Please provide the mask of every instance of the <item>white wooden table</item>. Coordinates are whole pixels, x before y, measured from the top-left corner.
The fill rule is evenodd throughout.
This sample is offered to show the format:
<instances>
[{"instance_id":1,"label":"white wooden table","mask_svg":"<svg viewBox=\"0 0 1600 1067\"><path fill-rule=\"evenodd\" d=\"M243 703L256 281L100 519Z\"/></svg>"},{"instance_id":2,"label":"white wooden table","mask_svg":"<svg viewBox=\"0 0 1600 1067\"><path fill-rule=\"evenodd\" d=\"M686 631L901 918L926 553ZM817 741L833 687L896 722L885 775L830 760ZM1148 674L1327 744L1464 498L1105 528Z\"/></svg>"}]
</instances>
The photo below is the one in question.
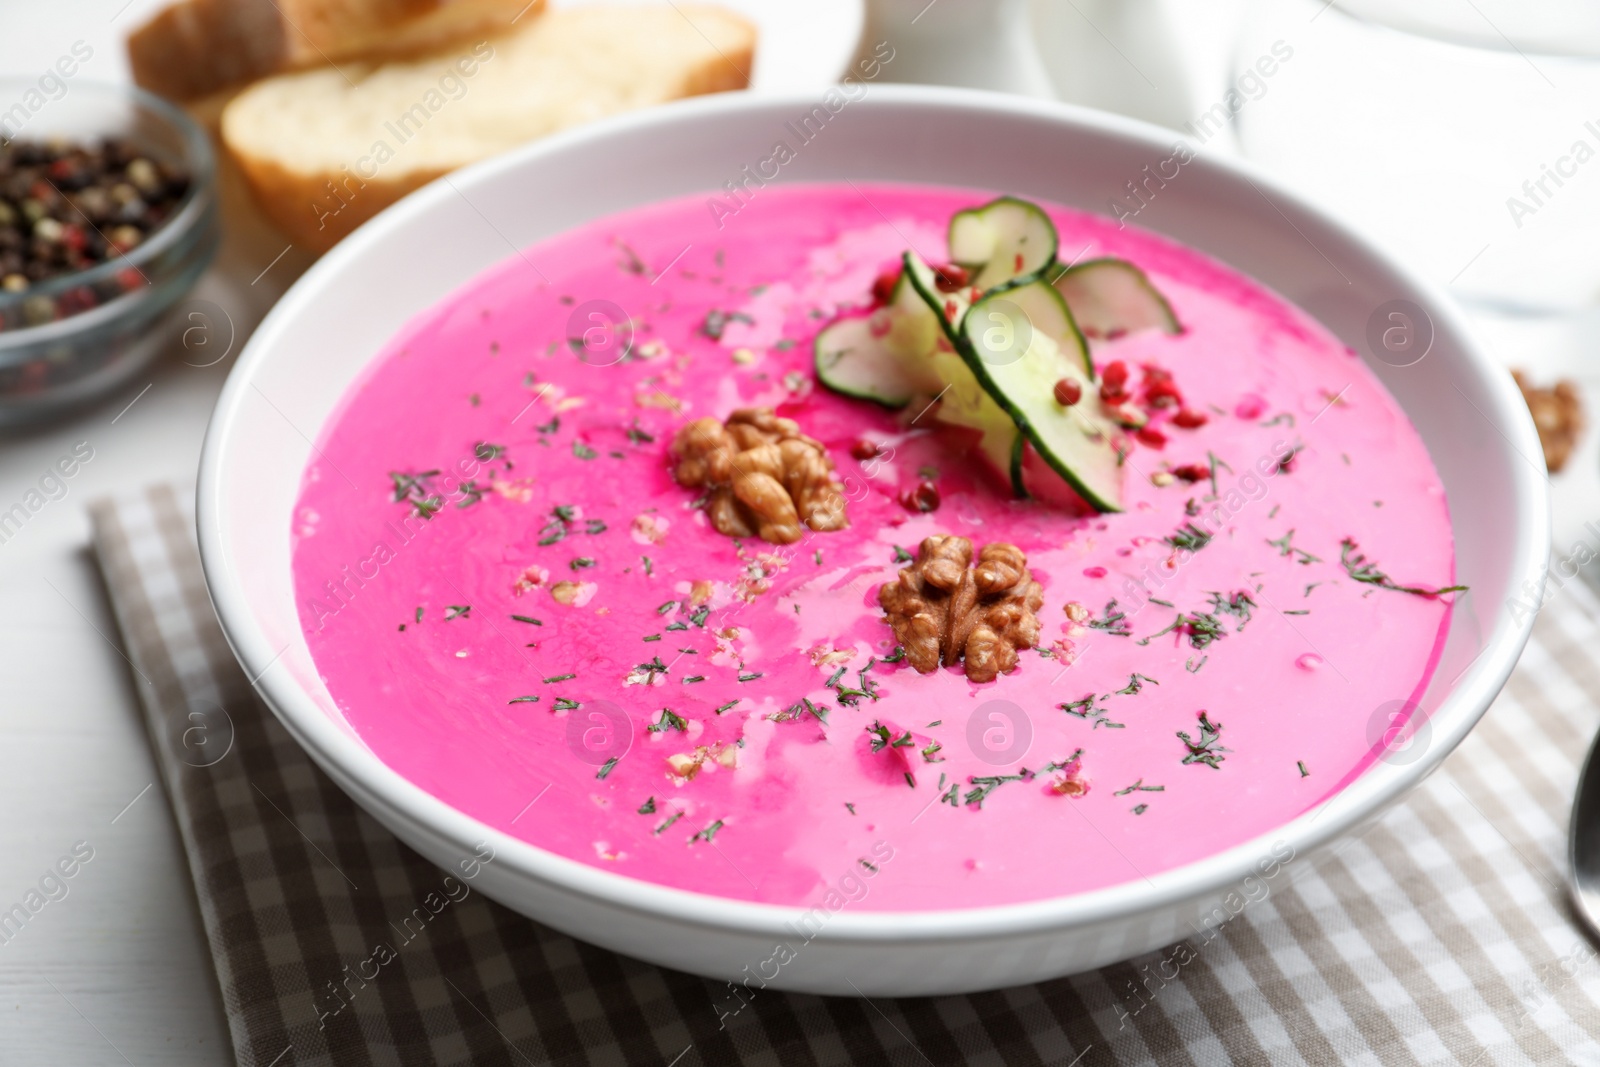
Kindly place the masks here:
<instances>
[{"instance_id":1,"label":"white wooden table","mask_svg":"<svg viewBox=\"0 0 1600 1067\"><path fill-rule=\"evenodd\" d=\"M70 482L68 496L48 504L0 549L0 880L0 911L19 900L79 840L91 844L95 856L69 883L69 895L44 907L0 952L0 1064L231 1064L230 1043L183 856L136 711L136 694L89 550L84 504L98 494L192 477L209 413L231 359L210 367L187 366L178 353L108 403L60 425L0 437L0 511L16 502L46 468L80 441L90 442L95 456ZM35 78L80 39L95 49L80 77L124 81L121 34L161 4L161 0L12 0L0 7L0 77ZM194 295L227 309L239 342L306 262L298 250L270 263L285 242L269 231L235 227L216 267ZM1575 474L1559 479L1558 542L1600 514L1600 474L1590 433ZM1493 335L1508 362L1530 363L1543 373L1583 373L1587 352L1569 340L1538 351L1519 351L1516 331ZM1225 45L1227 19L1205 4L1192 39ZM1203 84L1220 66L1202 57L1190 75ZM188 354L192 363L204 363L214 351Z\"/></svg>"},{"instance_id":2,"label":"white wooden table","mask_svg":"<svg viewBox=\"0 0 1600 1067\"><path fill-rule=\"evenodd\" d=\"M186 864L136 709L135 679L116 648L119 641L89 549L85 502L99 495L153 482L192 479L208 417L231 360L206 368L185 365L179 352L103 405L61 424L0 438L0 509L16 503L46 468L79 441L89 441L95 456L69 483L68 495L45 505L0 552L0 911L19 901L75 842L88 841L95 855L68 883L68 895L47 905L0 950L0 1063L220 1065L234 1059ZM127 76L120 35L160 6L160 1L106 0L54 0L50 3L0 5L0 77L35 79L78 40L94 50L74 80L123 81ZM230 234L219 264L193 294L227 309L241 340L304 263L293 251L254 285L249 282L286 243L267 233Z\"/></svg>"}]
</instances>

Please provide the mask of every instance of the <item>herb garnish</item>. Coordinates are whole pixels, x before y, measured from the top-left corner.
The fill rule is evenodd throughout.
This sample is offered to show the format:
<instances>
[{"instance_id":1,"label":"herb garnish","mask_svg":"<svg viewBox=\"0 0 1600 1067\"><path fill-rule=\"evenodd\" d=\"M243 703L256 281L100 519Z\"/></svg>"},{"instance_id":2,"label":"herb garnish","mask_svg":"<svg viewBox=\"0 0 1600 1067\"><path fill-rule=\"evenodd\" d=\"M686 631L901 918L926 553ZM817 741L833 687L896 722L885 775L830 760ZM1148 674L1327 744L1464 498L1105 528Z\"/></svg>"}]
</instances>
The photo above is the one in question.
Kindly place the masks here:
<instances>
[{"instance_id":1,"label":"herb garnish","mask_svg":"<svg viewBox=\"0 0 1600 1067\"><path fill-rule=\"evenodd\" d=\"M554 700L553 711L577 710L582 706L580 702L572 700L568 698L559 697Z\"/></svg>"},{"instance_id":2,"label":"herb garnish","mask_svg":"<svg viewBox=\"0 0 1600 1067\"><path fill-rule=\"evenodd\" d=\"M1297 765L1301 778L1309 777L1310 773L1303 761L1297 761Z\"/></svg>"},{"instance_id":3,"label":"herb garnish","mask_svg":"<svg viewBox=\"0 0 1600 1067\"><path fill-rule=\"evenodd\" d=\"M596 773L595 777L601 780L605 779L614 768L621 757L612 757L605 762Z\"/></svg>"},{"instance_id":4,"label":"herb garnish","mask_svg":"<svg viewBox=\"0 0 1600 1067\"><path fill-rule=\"evenodd\" d=\"M1137 642L1141 647L1168 633L1176 632L1188 637L1192 647L1198 650L1206 648L1213 641L1227 635L1215 615L1208 613L1199 613L1189 614L1179 613L1168 627Z\"/></svg>"},{"instance_id":5,"label":"herb garnish","mask_svg":"<svg viewBox=\"0 0 1600 1067\"><path fill-rule=\"evenodd\" d=\"M723 714L734 707L739 703L739 697L716 708L715 713L719 715Z\"/></svg>"},{"instance_id":6,"label":"herb garnish","mask_svg":"<svg viewBox=\"0 0 1600 1067\"><path fill-rule=\"evenodd\" d=\"M524 695L512 698L507 704L513 704L521 702L536 702L540 700L539 695Z\"/></svg>"},{"instance_id":7,"label":"herb garnish","mask_svg":"<svg viewBox=\"0 0 1600 1067\"><path fill-rule=\"evenodd\" d=\"M1107 602L1104 611L1104 618L1100 619L1090 618L1086 624L1091 628L1104 631L1116 636L1130 636L1132 631L1124 612L1117 610L1117 600L1113 598Z\"/></svg>"},{"instance_id":8,"label":"herb garnish","mask_svg":"<svg viewBox=\"0 0 1600 1067\"><path fill-rule=\"evenodd\" d=\"M715 835L724 825L724 820L718 819L694 835L689 839L691 843L697 840L703 840L708 843L711 843Z\"/></svg>"},{"instance_id":9,"label":"herb garnish","mask_svg":"<svg viewBox=\"0 0 1600 1067\"><path fill-rule=\"evenodd\" d=\"M677 811L654 829L653 835L657 837L685 814L681 811Z\"/></svg>"},{"instance_id":10,"label":"herb garnish","mask_svg":"<svg viewBox=\"0 0 1600 1067\"><path fill-rule=\"evenodd\" d=\"M539 626L543 625L542 621L534 617L514 614L509 616L512 620L527 624Z\"/></svg>"},{"instance_id":11,"label":"herb garnish","mask_svg":"<svg viewBox=\"0 0 1600 1067\"><path fill-rule=\"evenodd\" d=\"M553 684L563 681L575 679L577 677L575 673L568 673L560 675L547 677L542 680L546 684Z\"/></svg>"},{"instance_id":12,"label":"herb garnish","mask_svg":"<svg viewBox=\"0 0 1600 1067\"><path fill-rule=\"evenodd\" d=\"M656 812L656 807L654 798L652 794L637 810L637 814L652 814Z\"/></svg>"},{"instance_id":13,"label":"herb garnish","mask_svg":"<svg viewBox=\"0 0 1600 1067\"><path fill-rule=\"evenodd\" d=\"M478 442L473 450L476 456L481 462L490 462L503 456L506 452L505 446L486 442Z\"/></svg>"},{"instance_id":14,"label":"herb garnish","mask_svg":"<svg viewBox=\"0 0 1600 1067\"><path fill-rule=\"evenodd\" d=\"M562 505L552 509L551 518L541 530L541 536L537 543L541 546L547 546L563 540L567 536L568 526L575 514L575 510L572 506Z\"/></svg>"},{"instance_id":15,"label":"herb garnish","mask_svg":"<svg viewBox=\"0 0 1600 1067\"><path fill-rule=\"evenodd\" d=\"M1191 523L1187 523L1172 534L1162 540L1171 547L1177 550L1197 551L1206 546L1212 539L1212 535Z\"/></svg>"},{"instance_id":16,"label":"herb garnish","mask_svg":"<svg viewBox=\"0 0 1600 1067\"><path fill-rule=\"evenodd\" d=\"M1213 452L1207 451L1209 478L1211 485L1213 499L1218 496L1218 488L1216 474L1218 467L1233 473L1231 466L1215 456Z\"/></svg>"},{"instance_id":17,"label":"herb garnish","mask_svg":"<svg viewBox=\"0 0 1600 1067\"><path fill-rule=\"evenodd\" d=\"M1278 461L1277 470L1281 473L1293 473L1294 464L1298 454L1304 450L1306 446L1298 440L1288 454ZM1346 460L1348 465L1348 456Z\"/></svg>"},{"instance_id":18,"label":"herb garnish","mask_svg":"<svg viewBox=\"0 0 1600 1067\"><path fill-rule=\"evenodd\" d=\"M1341 541L1341 562L1350 578L1356 581L1386 589L1404 592L1429 598L1435 598L1446 593L1466 591L1468 587L1462 584L1430 590L1426 588L1400 585L1357 550L1359 545L1352 539L1347 537Z\"/></svg>"},{"instance_id":19,"label":"herb garnish","mask_svg":"<svg viewBox=\"0 0 1600 1067\"><path fill-rule=\"evenodd\" d=\"M1137 673L1132 673L1128 685L1122 689L1115 691L1120 695L1137 695L1142 689L1144 683L1159 685L1160 683L1153 678Z\"/></svg>"},{"instance_id":20,"label":"herb garnish","mask_svg":"<svg viewBox=\"0 0 1600 1067\"><path fill-rule=\"evenodd\" d=\"M387 472L393 484L393 503L407 502L411 503L414 514L426 520L431 519L443 506L443 500L432 488L429 480L441 473L435 469L413 474L397 471Z\"/></svg>"},{"instance_id":21,"label":"herb garnish","mask_svg":"<svg viewBox=\"0 0 1600 1067\"><path fill-rule=\"evenodd\" d=\"M687 724L686 720L669 708L661 708L660 717L658 721L647 726L647 732L662 733L669 729L674 729L680 732L687 732Z\"/></svg>"},{"instance_id":22,"label":"herb garnish","mask_svg":"<svg viewBox=\"0 0 1600 1067\"><path fill-rule=\"evenodd\" d=\"M583 442L574 439L572 446L572 454L577 458L581 460L591 460L597 457L598 453L597 451Z\"/></svg>"},{"instance_id":23,"label":"herb garnish","mask_svg":"<svg viewBox=\"0 0 1600 1067\"><path fill-rule=\"evenodd\" d=\"M614 243L626 255L626 262L622 265L624 270L630 273L642 275L648 272L644 263L635 251L625 242L618 240Z\"/></svg>"},{"instance_id":24,"label":"herb garnish","mask_svg":"<svg viewBox=\"0 0 1600 1067\"><path fill-rule=\"evenodd\" d=\"M1209 720L1207 712L1201 711L1199 715L1199 736L1193 739L1186 731L1179 731L1176 735L1186 746L1188 753L1182 760L1182 764L1202 763L1214 769L1220 769L1220 763L1226 758L1223 754L1229 750L1218 744L1223 726L1219 723L1214 724Z\"/></svg>"},{"instance_id":25,"label":"herb garnish","mask_svg":"<svg viewBox=\"0 0 1600 1067\"><path fill-rule=\"evenodd\" d=\"M591 557L576 557L571 560L569 565L572 570L588 569L597 566L597 561Z\"/></svg>"},{"instance_id":26,"label":"herb garnish","mask_svg":"<svg viewBox=\"0 0 1600 1067\"><path fill-rule=\"evenodd\" d=\"M1088 718L1097 698L1094 694L1090 694L1078 700L1057 705L1062 710L1082 718Z\"/></svg>"},{"instance_id":27,"label":"herb garnish","mask_svg":"<svg viewBox=\"0 0 1600 1067\"><path fill-rule=\"evenodd\" d=\"M668 670L668 666L661 659L658 654L650 661L636 665L633 671L644 672L644 684L653 685L657 674L665 674Z\"/></svg>"},{"instance_id":28,"label":"herb garnish","mask_svg":"<svg viewBox=\"0 0 1600 1067\"><path fill-rule=\"evenodd\" d=\"M1241 631L1251 619L1253 610L1257 606L1250 594L1239 590L1225 598L1222 593L1214 592L1209 593L1212 600L1212 613L1232 615L1238 619L1234 632Z\"/></svg>"},{"instance_id":29,"label":"herb garnish","mask_svg":"<svg viewBox=\"0 0 1600 1067\"><path fill-rule=\"evenodd\" d=\"M867 732L873 735L873 740L871 744L871 752L876 753L888 748L907 747L914 746L914 741L909 730L904 731L898 738L894 737L891 730L879 721L875 720L872 725L866 728Z\"/></svg>"},{"instance_id":30,"label":"herb garnish","mask_svg":"<svg viewBox=\"0 0 1600 1067\"><path fill-rule=\"evenodd\" d=\"M720 340L727 325L732 322L739 321L747 324L754 325L754 319L742 312L728 312L717 309L711 309L706 315L699 331L706 337L712 340Z\"/></svg>"},{"instance_id":31,"label":"herb garnish","mask_svg":"<svg viewBox=\"0 0 1600 1067\"><path fill-rule=\"evenodd\" d=\"M447 605L446 612L444 618L446 622L456 618L468 616L471 610L471 605Z\"/></svg>"},{"instance_id":32,"label":"herb garnish","mask_svg":"<svg viewBox=\"0 0 1600 1067\"><path fill-rule=\"evenodd\" d=\"M1069 714L1093 722L1092 728L1106 727L1116 729L1126 728L1124 724L1110 720L1103 708L1097 705L1097 701L1108 699L1104 697L1097 697L1092 693L1078 700L1058 705L1059 708Z\"/></svg>"},{"instance_id":33,"label":"herb garnish","mask_svg":"<svg viewBox=\"0 0 1600 1067\"><path fill-rule=\"evenodd\" d=\"M1283 537L1277 540L1267 540L1268 544L1279 549L1279 556L1295 556L1297 562L1303 565L1308 565L1313 562L1320 562L1320 558L1302 549L1292 546L1291 542L1295 532L1294 528L1290 529Z\"/></svg>"},{"instance_id":34,"label":"herb garnish","mask_svg":"<svg viewBox=\"0 0 1600 1067\"><path fill-rule=\"evenodd\" d=\"M993 790L1002 784L1012 781L1029 781L1035 776L1032 772L1023 767L1018 774L976 777L969 777L969 782L974 788L968 791L962 802L968 805L975 805L981 809L983 802Z\"/></svg>"},{"instance_id":35,"label":"herb garnish","mask_svg":"<svg viewBox=\"0 0 1600 1067\"><path fill-rule=\"evenodd\" d=\"M828 721L827 715L830 709L825 705L818 705L814 704L807 698L803 697L801 703L806 711L809 711L813 716L826 725Z\"/></svg>"},{"instance_id":36,"label":"herb garnish","mask_svg":"<svg viewBox=\"0 0 1600 1067\"><path fill-rule=\"evenodd\" d=\"M1113 795L1118 796L1123 796L1138 791L1164 791L1165 787L1160 785L1152 786L1143 785L1143 779L1141 778L1133 784L1123 789L1114 792Z\"/></svg>"}]
</instances>

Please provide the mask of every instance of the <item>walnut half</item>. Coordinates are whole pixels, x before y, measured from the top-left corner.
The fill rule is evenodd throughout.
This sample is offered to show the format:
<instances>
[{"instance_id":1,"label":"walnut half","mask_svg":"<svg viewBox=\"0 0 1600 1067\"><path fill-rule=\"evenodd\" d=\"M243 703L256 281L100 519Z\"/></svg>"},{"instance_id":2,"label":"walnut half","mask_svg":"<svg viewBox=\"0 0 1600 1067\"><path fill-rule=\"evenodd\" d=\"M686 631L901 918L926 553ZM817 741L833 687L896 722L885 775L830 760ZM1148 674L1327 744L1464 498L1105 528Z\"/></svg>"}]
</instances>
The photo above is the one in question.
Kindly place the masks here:
<instances>
[{"instance_id":1,"label":"walnut half","mask_svg":"<svg viewBox=\"0 0 1600 1067\"><path fill-rule=\"evenodd\" d=\"M1554 473L1561 471L1575 446L1583 429L1583 414L1577 386L1570 380L1562 379L1550 388L1536 387L1521 371L1513 370L1513 375L1529 409L1539 436L1549 472Z\"/></svg>"},{"instance_id":2,"label":"walnut half","mask_svg":"<svg viewBox=\"0 0 1600 1067\"><path fill-rule=\"evenodd\" d=\"M846 527L845 502L833 477L834 466L820 442L801 433L794 420L777 417L769 407L735 410L724 423L709 417L689 422L676 433L670 451L675 462L674 475L681 486L710 488L706 509L711 522L718 531L733 538L755 536L772 543L792 543L802 537L802 525L823 533Z\"/></svg>"},{"instance_id":3,"label":"walnut half","mask_svg":"<svg viewBox=\"0 0 1600 1067\"><path fill-rule=\"evenodd\" d=\"M920 674L963 661L968 680L985 683L1017 666L1017 649L1034 647L1040 633L1036 613L1043 603L1040 587L1027 569L1025 554L1012 543L992 543L982 548L973 567L973 545L967 538L937 534L922 541L916 560L901 571L896 581L881 585L877 596L909 662Z\"/></svg>"}]
</instances>

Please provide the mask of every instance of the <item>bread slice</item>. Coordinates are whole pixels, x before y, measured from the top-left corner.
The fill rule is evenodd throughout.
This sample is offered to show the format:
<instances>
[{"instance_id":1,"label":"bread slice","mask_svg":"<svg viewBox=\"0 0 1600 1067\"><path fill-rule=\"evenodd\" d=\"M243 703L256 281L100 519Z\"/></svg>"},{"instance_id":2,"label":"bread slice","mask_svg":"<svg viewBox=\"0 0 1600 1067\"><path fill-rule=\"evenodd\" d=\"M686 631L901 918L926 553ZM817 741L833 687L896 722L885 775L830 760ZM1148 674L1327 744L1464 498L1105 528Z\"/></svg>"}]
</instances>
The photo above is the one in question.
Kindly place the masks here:
<instances>
[{"instance_id":1,"label":"bread slice","mask_svg":"<svg viewBox=\"0 0 1600 1067\"><path fill-rule=\"evenodd\" d=\"M413 56L438 50L454 41L495 35L538 15L546 0L376 0L177 0L131 34L126 45L135 83L173 100L187 101L279 72L317 67L359 57L367 60Z\"/></svg>"},{"instance_id":2,"label":"bread slice","mask_svg":"<svg viewBox=\"0 0 1600 1067\"><path fill-rule=\"evenodd\" d=\"M412 61L318 70L266 79L238 94L222 112L222 141L242 170L265 214L299 245L323 251L387 205L445 173L568 126L673 99L746 87L757 35L751 24L722 8L676 2L672 4L576 6L519 22L516 32Z\"/></svg>"}]
</instances>

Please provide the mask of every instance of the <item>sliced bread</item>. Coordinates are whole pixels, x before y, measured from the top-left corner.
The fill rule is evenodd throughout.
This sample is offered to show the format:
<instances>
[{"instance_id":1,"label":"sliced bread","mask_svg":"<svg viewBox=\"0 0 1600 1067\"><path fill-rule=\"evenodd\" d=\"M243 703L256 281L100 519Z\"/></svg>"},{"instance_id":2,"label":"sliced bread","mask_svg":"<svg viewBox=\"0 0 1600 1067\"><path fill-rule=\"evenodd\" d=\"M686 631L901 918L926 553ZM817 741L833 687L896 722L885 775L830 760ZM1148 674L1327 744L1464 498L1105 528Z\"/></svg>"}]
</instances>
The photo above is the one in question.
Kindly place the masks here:
<instances>
[{"instance_id":1,"label":"sliced bread","mask_svg":"<svg viewBox=\"0 0 1600 1067\"><path fill-rule=\"evenodd\" d=\"M451 42L497 34L540 14L544 0L177 0L130 34L126 46L135 83L170 99L188 101L279 72L304 69L360 57L368 60L410 56L435 51Z\"/></svg>"},{"instance_id":2,"label":"sliced bread","mask_svg":"<svg viewBox=\"0 0 1600 1067\"><path fill-rule=\"evenodd\" d=\"M521 21L514 32L412 61L344 66L268 78L241 92L223 109L221 139L245 175L265 213L299 245L323 251L388 204L449 171L574 124L683 97L746 87L757 35L747 21L717 6L674 4L576 6Z\"/></svg>"}]
</instances>

